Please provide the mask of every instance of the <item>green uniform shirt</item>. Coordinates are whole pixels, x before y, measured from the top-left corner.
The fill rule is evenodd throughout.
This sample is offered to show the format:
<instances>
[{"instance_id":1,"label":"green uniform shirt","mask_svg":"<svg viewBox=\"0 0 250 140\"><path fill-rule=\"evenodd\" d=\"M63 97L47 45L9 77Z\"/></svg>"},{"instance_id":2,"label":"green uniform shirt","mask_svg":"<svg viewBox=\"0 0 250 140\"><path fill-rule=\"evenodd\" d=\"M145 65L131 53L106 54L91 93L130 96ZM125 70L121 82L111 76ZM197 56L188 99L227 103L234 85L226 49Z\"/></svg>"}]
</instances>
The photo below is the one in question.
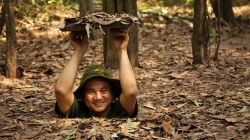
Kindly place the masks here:
<instances>
[{"instance_id":1,"label":"green uniform shirt","mask_svg":"<svg viewBox=\"0 0 250 140\"><path fill-rule=\"evenodd\" d=\"M80 100L79 100L75 97L74 96L74 101L72 105L66 114L67 115L62 115L62 114L59 108L57 103L56 102L55 109L55 113L61 116L68 118L90 118L92 117L88 110L87 106ZM106 118L113 118L130 117L136 117L138 113L138 106L136 101L136 106L133 115L129 116L127 112L121 104L119 98L120 97L115 97L111 104L111 107L107 115L106 114Z\"/></svg>"}]
</instances>

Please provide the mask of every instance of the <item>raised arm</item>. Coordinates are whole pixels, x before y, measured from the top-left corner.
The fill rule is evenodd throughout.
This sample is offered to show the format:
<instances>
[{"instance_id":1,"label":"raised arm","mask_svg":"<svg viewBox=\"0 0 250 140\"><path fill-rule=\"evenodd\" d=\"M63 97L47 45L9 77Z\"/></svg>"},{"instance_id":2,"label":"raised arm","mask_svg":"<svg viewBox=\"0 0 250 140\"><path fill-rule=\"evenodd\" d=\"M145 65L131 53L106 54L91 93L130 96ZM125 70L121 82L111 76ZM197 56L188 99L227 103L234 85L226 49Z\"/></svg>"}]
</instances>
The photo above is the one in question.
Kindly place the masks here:
<instances>
[{"instance_id":1,"label":"raised arm","mask_svg":"<svg viewBox=\"0 0 250 140\"><path fill-rule=\"evenodd\" d=\"M55 90L57 103L61 112L61 113L65 115L70 107L73 103L74 101L74 97L72 89L76 78L79 66L83 58L83 56L86 52L89 44L88 43L86 35L82 35L78 33L74 32L71 32L70 35L70 42L74 49L74 51L69 61L59 76L58 80L55 86Z\"/></svg>"},{"instance_id":2,"label":"raised arm","mask_svg":"<svg viewBox=\"0 0 250 140\"><path fill-rule=\"evenodd\" d=\"M112 33L112 29L111 31L111 35L110 35L113 46L117 49L119 62L119 77L122 89L122 93L120 97L120 101L123 106L129 114L130 115L132 115L135 109L136 104L137 88L136 80L134 72L129 60L127 52L127 48L129 39L128 32L129 32L129 28L123 28L125 29L120 29L118 33Z\"/></svg>"}]
</instances>

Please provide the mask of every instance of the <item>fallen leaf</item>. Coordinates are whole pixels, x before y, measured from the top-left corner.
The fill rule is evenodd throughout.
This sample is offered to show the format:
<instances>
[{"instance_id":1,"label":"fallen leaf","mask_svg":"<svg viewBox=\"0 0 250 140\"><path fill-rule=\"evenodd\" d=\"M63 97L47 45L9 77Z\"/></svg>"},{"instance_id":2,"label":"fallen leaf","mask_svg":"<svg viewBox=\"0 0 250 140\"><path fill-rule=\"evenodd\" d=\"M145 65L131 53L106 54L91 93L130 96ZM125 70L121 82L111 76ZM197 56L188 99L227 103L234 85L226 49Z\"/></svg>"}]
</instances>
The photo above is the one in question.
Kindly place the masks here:
<instances>
[{"instance_id":1,"label":"fallen leaf","mask_svg":"<svg viewBox=\"0 0 250 140\"><path fill-rule=\"evenodd\" d=\"M237 118L226 118L224 119L228 122L237 122Z\"/></svg>"},{"instance_id":2,"label":"fallen leaf","mask_svg":"<svg viewBox=\"0 0 250 140\"><path fill-rule=\"evenodd\" d=\"M187 71L184 72L179 74L179 73L174 72L171 74L170 75L171 77L179 79L185 78L183 77L189 72Z\"/></svg>"},{"instance_id":3,"label":"fallen leaf","mask_svg":"<svg viewBox=\"0 0 250 140\"><path fill-rule=\"evenodd\" d=\"M1 132L0 137L11 137L16 133L2 133Z\"/></svg>"},{"instance_id":4,"label":"fallen leaf","mask_svg":"<svg viewBox=\"0 0 250 140\"><path fill-rule=\"evenodd\" d=\"M64 68L58 63L53 63L53 67L54 66L59 69L60 69L60 70Z\"/></svg>"},{"instance_id":5,"label":"fallen leaf","mask_svg":"<svg viewBox=\"0 0 250 140\"><path fill-rule=\"evenodd\" d=\"M130 118L127 118L127 125L129 126L133 126L133 124Z\"/></svg>"},{"instance_id":6,"label":"fallen leaf","mask_svg":"<svg viewBox=\"0 0 250 140\"><path fill-rule=\"evenodd\" d=\"M237 96L243 98L241 99L245 99L246 98L245 94L244 94L240 92L239 93L238 91Z\"/></svg>"},{"instance_id":7,"label":"fallen leaf","mask_svg":"<svg viewBox=\"0 0 250 140\"><path fill-rule=\"evenodd\" d=\"M113 133L111 137L114 138L119 138L117 134L118 133Z\"/></svg>"},{"instance_id":8,"label":"fallen leaf","mask_svg":"<svg viewBox=\"0 0 250 140\"><path fill-rule=\"evenodd\" d=\"M175 134L172 135L174 139L178 139L181 138L181 135L175 133Z\"/></svg>"},{"instance_id":9,"label":"fallen leaf","mask_svg":"<svg viewBox=\"0 0 250 140\"><path fill-rule=\"evenodd\" d=\"M152 138L159 140L166 140L166 138L160 137L153 135L152 134Z\"/></svg>"},{"instance_id":10,"label":"fallen leaf","mask_svg":"<svg viewBox=\"0 0 250 140\"><path fill-rule=\"evenodd\" d=\"M32 57L36 56L38 53L38 51L34 51L28 54L30 55L28 56Z\"/></svg>"},{"instance_id":11,"label":"fallen leaf","mask_svg":"<svg viewBox=\"0 0 250 140\"><path fill-rule=\"evenodd\" d=\"M250 112L250 109L247 109L245 105L241 110L237 111L241 113Z\"/></svg>"},{"instance_id":12,"label":"fallen leaf","mask_svg":"<svg viewBox=\"0 0 250 140\"><path fill-rule=\"evenodd\" d=\"M17 132L14 136L14 138L18 140L19 139L21 138L21 135L18 133Z\"/></svg>"},{"instance_id":13,"label":"fallen leaf","mask_svg":"<svg viewBox=\"0 0 250 140\"><path fill-rule=\"evenodd\" d=\"M156 107L155 107L151 104L153 103L149 101L147 102L146 102L142 105L145 107L152 109L156 109Z\"/></svg>"},{"instance_id":14,"label":"fallen leaf","mask_svg":"<svg viewBox=\"0 0 250 140\"><path fill-rule=\"evenodd\" d=\"M200 93L201 96L206 97L210 95L206 93Z\"/></svg>"},{"instance_id":15,"label":"fallen leaf","mask_svg":"<svg viewBox=\"0 0 250 140\"><path fill-rule=\"evenodd\" d=\"M200 104L196 99L193 101L196 106L196 107L200 107Z\"/></svg>"},{"instance_id":16,"label":"fallen leaf","mask_svg":"<svg viewBox=\"0 0 250 140\"><path fill-rule=\"evenodd\" d=\"M97 131L95 127L93 127L87 134L88 138L89 138L96 135L97 133Z\"/></svg>"},{"instance_id":17,"label":"fallen leaf","mask_svg":"<svg viewBox=\"0 0 250 140\"><path fill-rule=\"evenodd\" d=\"M163 129L169 134L171 134L171 135L175 133L175 129L171 126L172 121L167 121L169 122L163 121L162 124Z\"/></svg>"},{"instance_id":18,"label":"fallen leaf","mask_svg":"<svg viewBox=\"0 0 250 140\"><path fill-rule=\"evenodd\" d=\"M19 98L15 97L14 96L13 100L20 103L21 102L23 101Z\"/></svg>"}]
</instances>

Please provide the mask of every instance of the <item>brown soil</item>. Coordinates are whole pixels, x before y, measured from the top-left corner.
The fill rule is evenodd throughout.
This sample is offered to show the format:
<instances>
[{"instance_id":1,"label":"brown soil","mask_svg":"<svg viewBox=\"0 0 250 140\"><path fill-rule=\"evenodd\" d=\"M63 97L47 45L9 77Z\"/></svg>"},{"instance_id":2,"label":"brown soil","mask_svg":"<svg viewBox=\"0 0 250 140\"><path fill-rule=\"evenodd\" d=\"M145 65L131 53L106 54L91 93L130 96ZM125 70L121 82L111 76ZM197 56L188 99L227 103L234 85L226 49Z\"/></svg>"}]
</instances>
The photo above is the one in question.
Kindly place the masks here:
<instances>
[{"instance_id":1,"label":"brown soil","mask_svg":"<svg viewBox=\"0 0 250 140\"><path fill-rule=\"evenodd\" d=\"M18 38L18 64L20 72L20 79L8 79L3 76L3 66L5 57L4 48L5 39L1 36L0 49L1 54L0 59L1 70L0 83L0 139L120 139L178 139L250 139L250 66L250 28L249 23L240 23L241 30L230 28L223 28L224 32L219 53L219 60L215 62L211 61L208 66L196 65L192 65L191 40L192 31L189 27L181 23L167 23L161 24L161 27L150 26L140 27L139 32L139 63L142 68L135 68L139 92L138 96L139 112L138 116L133 119L118 119L106 120L94 118L95 119L68 119L58 118L53 111L55 100L53 88L59 74L69 59L72 53L72 49L68 41L67 33L63 33L57 29L47 27L54 25L58 25L60 21L45 23L46 27L36 24L32 28L29 23L25 21L26 29L20 21L16 24L22 28L17 32ZM86 67L93 63L101 64L103 60L102 39L94 41L90 40L90 47L82 62L76 83L74 89L78 86L80 77ZM115 77L119 76L117 70L111 70ZM212 44L211 50L215 50Z\"/></svg>"}]
</instances>

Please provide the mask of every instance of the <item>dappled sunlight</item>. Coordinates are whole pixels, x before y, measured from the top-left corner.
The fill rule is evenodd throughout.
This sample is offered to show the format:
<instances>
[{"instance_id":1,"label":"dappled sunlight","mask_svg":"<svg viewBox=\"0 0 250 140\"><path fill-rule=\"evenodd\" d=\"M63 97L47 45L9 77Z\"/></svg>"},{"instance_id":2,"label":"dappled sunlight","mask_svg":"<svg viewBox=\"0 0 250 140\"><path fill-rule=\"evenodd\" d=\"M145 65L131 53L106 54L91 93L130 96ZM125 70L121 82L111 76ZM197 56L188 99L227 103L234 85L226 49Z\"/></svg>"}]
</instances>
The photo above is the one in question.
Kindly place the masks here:
<instances>
[{"instance_id":1,"label":"dappled sunlight","mask_svg":"<svg viewBox=\"0 0 250 140\"><path fill-rule=\"evenodd\" d=\"M250 22L241 22L239 31L229 27L224 27L218 61L214 61L210 58L207 59L209 65L192 65L192 28L188 25L192 21L183 22L181 17L175 22L174 18L170 19L159 20L157 11L157 18L141 13L143 26L139 26L139 67L134 68L138 87L138 97L139 113L137 117L132 119L114 119L110 120L94 118L90 119L62 119L54 114L54 107L55 99L54 86L59 74L70 58L73 50L68 40L68 32L62 32L56 26L66 18L74 17L78 14L75 8L60 6L44 10L36 17L17 20L18 54L17 58L19 79L10 79L3 77L4 73L6 30L3 30L3 34L0 38L0 118L0 139L38 139L97 138L142 139L213 139L249 139L250 107L250 49L249 45L250 39ZM97 40L89 40L90 46L87 51L80 66L74 89L78 86L83 72L89 64L103 64L103 38L101 37ZM160 7L172 14L177 14L189 17L193 14L191 8L180 6L173 7ZM234 7L235 14L243 16L249 21L249 5ZM118 78L119 70L110 70L114 78ZM212 42L209 50L211 58L215 50ZM143 4L142 0L138 1Z\"/></svg>"}]
</instances>

